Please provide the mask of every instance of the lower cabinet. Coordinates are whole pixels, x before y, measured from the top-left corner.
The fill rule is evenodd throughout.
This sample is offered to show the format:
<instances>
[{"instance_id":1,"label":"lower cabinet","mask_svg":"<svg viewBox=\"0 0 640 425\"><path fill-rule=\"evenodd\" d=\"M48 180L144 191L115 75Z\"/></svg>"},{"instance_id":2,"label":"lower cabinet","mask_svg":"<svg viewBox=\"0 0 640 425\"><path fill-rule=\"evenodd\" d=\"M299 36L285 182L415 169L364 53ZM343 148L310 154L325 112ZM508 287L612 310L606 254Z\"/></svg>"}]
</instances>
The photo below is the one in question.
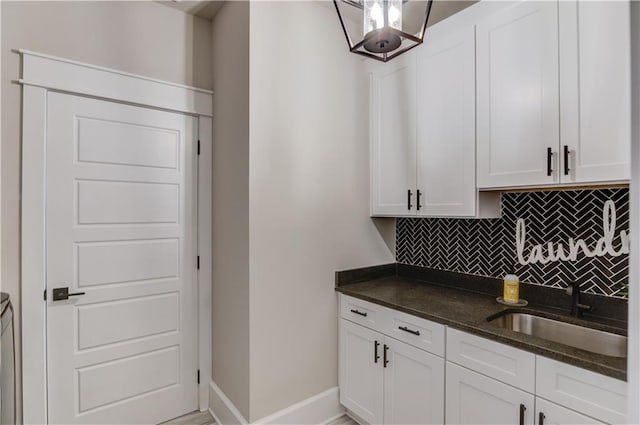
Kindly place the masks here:
<instances>
[{"instance_id":1,"label":"lower cabinet","mask_svg":"<svg viewBox=\"0 0 640 425\"><path fill-rule=\"evenodd\" d=\"M376 332L341 318L340 323L339 348L339 373L340 403L371 425L383 422L383 370L382 365L383 335Z\"/></svg>"},{"instance_id":2,"label":"lower cabinet","mask_svg":"<svg viewBox=\"0 0 640 425\"><path fill-rule=\"evenodd\" d=\"M540 398L536 398L536 411L535 415L538 425L603 425L603 423L563 407Z\"/></svg>"},{"instance_id":3,"label":"lower cabinet","mask_svg":"<svg viewBox=\"0 0 640 425\"><path fill-rule=\"evenodd\" d=\"M385 347L387 351L387 364L384 370L384 424L444 424L444 393L442 389L444 385L444 359L391 338L385 337Z\"/></svg>"},{"instance_id":4,"label":"lower cabinet","mask_svg":"<svg viewBox=\"0 0 640 425\"><path fill-rule=\"evenodd\" d=\"M369 424L444 424L444 359L435 355L343 319L340 319L340 401L347 408Z\"/></svg>"},{"instance_id":5,"label":"lower cabinet","mask_svg":"<svg viewBox=\"0 0 640 425\"><path fill-rule=\"evenodd\" d=\"M534 425L534 408L535 396L447 361L446 368L446 412L447 424L477 424L496 425L507 424Z\"/></svg>"},{"instance_id":6,"label":"lower cabinet","mask_svg":"<svg viewBox=\"0 0 640 425\"><path fill-rule=\"evenodd\" d=\"M586 425L626 423L627 383L623 381L525 351L517 348L365 301L342 295L340 299L339 364L340 402L352 413L368 424L525 425Z\"/></svg>"}]
</instances>

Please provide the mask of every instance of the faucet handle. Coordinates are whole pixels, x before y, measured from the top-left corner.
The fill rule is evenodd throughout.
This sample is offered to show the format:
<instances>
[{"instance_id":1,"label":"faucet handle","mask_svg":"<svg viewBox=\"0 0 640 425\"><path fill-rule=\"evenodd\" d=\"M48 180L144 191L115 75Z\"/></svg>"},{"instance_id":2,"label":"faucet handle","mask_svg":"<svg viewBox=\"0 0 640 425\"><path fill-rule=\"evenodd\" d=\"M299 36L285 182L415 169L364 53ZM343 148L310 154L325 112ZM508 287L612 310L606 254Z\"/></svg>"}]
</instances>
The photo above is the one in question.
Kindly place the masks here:
<instances>
[{"instance_id":1,"label":"faucet handle","mask_svg":"<svg viewBox=\"0 0 640 425\"><path fill-rule=\"evenodd\" d=\"M565 289L566 294L572 296L575 290L579 290L579 285L575 282L569 282L567 285L567 287Z\"/></svg>"},{"instance_id":2,"label":"faucet handle","mask_svg":"<svg viewBox=\"0 0 640 425\"><path fill-rule=\"evenodd\" d=\"M573 281L568 283L566 289L565 287L565 292L569 295L573 295L574 291L578 291L578 292L582 290L583 284L580 283L575 281Z\"/></svg>"}]
</instances>

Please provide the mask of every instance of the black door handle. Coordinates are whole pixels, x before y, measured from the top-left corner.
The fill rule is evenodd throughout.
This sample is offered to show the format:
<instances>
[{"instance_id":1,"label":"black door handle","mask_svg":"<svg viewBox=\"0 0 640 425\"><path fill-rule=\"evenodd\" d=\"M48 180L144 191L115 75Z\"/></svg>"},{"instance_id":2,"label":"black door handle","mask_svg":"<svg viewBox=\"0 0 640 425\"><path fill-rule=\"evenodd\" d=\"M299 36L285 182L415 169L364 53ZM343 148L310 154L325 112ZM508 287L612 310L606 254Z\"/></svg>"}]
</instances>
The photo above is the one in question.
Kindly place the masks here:
<instances>
[{"instance_id":1,"label":"black door handle","mask_svg":"<svg viewBox=\"0 0 640 425\"><path fill-rule=\"evenodd\" d=\"M407 206L408 210L411 210L412 206L411 201L412 195L412 191L409 189L407 192Z\"/></svg>"},{"instance_id":2,"label":"black door handle","mask_svg":"<svg viewBox=\"0 0 640 425\"><path fill-rule=\"evenodd\" d=\"M385 344L384 343L383 356L383 365L386 369L388 362L389 364L388 357L388 352L389 346Z\"/></svg>"},{"instance_id":3,"label":"black door handle","mask_svg":"<svg viewBox=\"0 0 640 425\"><path fill-rule=\"evenodd\" d=\"M417 336L421 335L419 331L409 329L408 327L401 326L397 329L416 335Z\"/></svg>"},{"instance_id":4,"label":"black door handle","mask_svg":"<svg viewBox=\"0 0 640 425\"><path fill-rule=\"evenodd\" d=\"M547 150L547 176L551 176L553 172L552 166L552 162L553 152L551 147L548 147Z\"/></svg>"},{"instance_id":5,"label":"black door handle","mask_svg":"<svg viewBox=\"0 0 640 425\"><path fill-rule=\"evenodd\" d=\"M356 309L351 309L350 311L355 314L365 317L367 317L367 313L366 312L362 312Z\"/></svg>"},{"instance_id":6,"label":"black door handle","mask_svg":"<svg viewBox=\"0 0 640 425\"><path fill-rule=\"evenodd\" d=\"M544 425L544 422L545 416L543 412L540 412L539 415L539 419L538 424L540 425Z\"/></svg>"},{"instance_id":7,"label":"black door handle","mask_svg":"<svg viewBox=\"0 0 640 425\"><path fill-rule=\"evenodd\" d=\"M526 409L525 405L524 404L520 404L519 423L519 425L524 425L524 417Z\"/></svg>"},{"instance_id":8,"label":"black door handle","mask_svg":"<svg viewBox=\"0 0 640 425\"><path fill-rule=\"evenodd\" d=\"M380 344L377 340L375 341L374 342L374 363L377 363L380 357L378 354L378 348Z\"/></svg>"},{"instance_id":9,"label":"black door handle","mask_svg":"<svg viewBox=\"0 0 640 425\"><path fill-rule=\"evenodd\" d=\"M564 145L564 175L569 175L570 170L569 165L569 157L570 151L568 145Z\"/></svg>"},{"instance_id":10,"label":"black door handle","mask_svg":"<svg viewBox=\"0 0 640 425\"><path fill-rule=\"evenodd\" d=\"M421 208L420 197L421 199L421 192L418 188L417 192L416 197L417 195L417 206L416 208L418 212Z\"/></svg>"},{"instance_id":11,"label":"black door handle","mask_svg":"<svg viewBox=\"0 0 640 425\"><path fill-rule=\"evenodd\" d=\"M59 287L61 288L56 288L52 289L53 301L57 301L66 300L70 297L77 296L85 295L85 292L83 292L69 293L68 288L69 287Z\"/></svg>"}]
</instances>

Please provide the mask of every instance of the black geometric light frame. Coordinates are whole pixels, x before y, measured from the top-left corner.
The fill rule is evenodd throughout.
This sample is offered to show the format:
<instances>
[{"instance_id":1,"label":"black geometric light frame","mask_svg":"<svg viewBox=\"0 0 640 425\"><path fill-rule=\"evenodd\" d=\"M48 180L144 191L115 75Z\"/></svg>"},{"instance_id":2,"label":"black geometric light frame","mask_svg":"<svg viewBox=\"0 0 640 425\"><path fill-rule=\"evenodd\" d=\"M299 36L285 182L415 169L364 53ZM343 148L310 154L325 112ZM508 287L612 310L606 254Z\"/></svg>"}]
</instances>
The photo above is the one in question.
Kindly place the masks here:
<instances>
[{"instance_id":1,"label":"black geometric light frame","mask_svg":"<svg viewBox=\"0 0 640 425\"><path fill-rule=\"evenodd\" d=\"M383 6L384 26L366 33L358 31L358 27L347 23L359 20L350 19L354 14L361 17L360 21L364 22L365 5L372 0L333 0L349 49L353 53L384 62L389 61L423 43L432 4L432 0L401 0L403 10L407 8L407 14L416 22L416 16L422 18L410 28L405 26L406 18L402 23L402 29L395 28L389 25L388 18L389 2L393 0L378 0ZM421 11L416 13L417 7Z\"/></svg>"}]
</instances>

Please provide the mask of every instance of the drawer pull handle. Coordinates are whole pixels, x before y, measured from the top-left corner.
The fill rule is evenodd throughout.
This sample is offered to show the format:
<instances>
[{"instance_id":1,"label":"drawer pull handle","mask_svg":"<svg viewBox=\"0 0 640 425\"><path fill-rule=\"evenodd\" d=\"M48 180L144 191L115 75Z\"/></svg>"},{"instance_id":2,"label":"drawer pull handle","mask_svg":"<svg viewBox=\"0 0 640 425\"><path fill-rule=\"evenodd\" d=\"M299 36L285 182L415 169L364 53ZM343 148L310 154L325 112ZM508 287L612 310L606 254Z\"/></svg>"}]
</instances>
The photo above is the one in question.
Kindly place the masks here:
<instances>
[{"instance_id":1,"label":"drawer pull handle","mask_svg":"<svg viewBox=\"0 0 640 425\"><path fill-rule=\"evenodd\" d=\"M568 145L564 145L564 175L569 175L570 169L569 164L569 160L570 150Z\"/></svg>"},{"instance_id":2,"label":"drawer pull handle","mask_svg":"<svg viewBox=\"0 0 640 425\"><path fill-rule=\"evenodd\" d=\"M350 310L351 312L364 317L367 317L367 313L366 312L362 312L356 309L352 309Z\"/></svg>"},{"instance_id":3,"label":"drawer pull handle","mask_svg":"<svg viewBox=\"0 0 640 425\"><path fill-rule=\"evenodd\" d=\"M388 352L389 346L385 344L384 343L383 356L383 364L384 368L386 368L388 363L389 363L388 356Z\"/></svg>"},{"instance_id":4,"label":"drawer pull handle","mask_svg":"<svg viewBox=\"0 0 640 425\"><path fill-rule=\"evenodd\" d=\"M402 326L401 325L398 329L412 334L418 336L420 335L420 332L415 330L412 330L406 327Z\"/></svg>"},{"instance_id":5,"label":"drawer pull handle","mask_svg":"<svg viewBox=\"0 0 640 425\"><path fill-rule=\"evenodd\" d=\"M411 210L412 206L411 201L412 195L412 191L409 189L407 192L407 209L410 210Z\"/></svg>"},{"instance_id":6,"label":"drawer pull handle","mask_svg":"<svg viewBox=\"0 0 640 425\"><path fill-rule=\"evenodd\" d=\"M524 404L520 404L519 423L519 425L524 425L524 419L526 408Z\"/></svg>"},{"instance_id":7,"label":"drawer pull handle","mask_svg":"<svg viewBox=\"0 0 640 425\"><path fill-rule=\"evenodd\" d=\"M540 425L544 425L544 422L545 416L543 412L540 412L539 415L539 419L538 424Z\"/></svg>"},{"instance_id":8,"label":"drawer pull handle","mask_svg":"<svg viewBox=\"0 0 640 425\"><path fill-rule=\"evenodd\" d=\"M547 150L547 176L552 176L553 172L552 165L553 152L551 147L548 147Z\"/></svg>"},{"instance_id":9,"label":"drawer pull handle","mask_svg":"<svg viewBox=\"0 0 640 425\"><path fill-rule=\"evenodd\" d=\"M380 357L378 354L378 348L380 344L377 340L375 341L374 342L374 363L377 363L380 358Z\"/></svg>"}]
</instances>

